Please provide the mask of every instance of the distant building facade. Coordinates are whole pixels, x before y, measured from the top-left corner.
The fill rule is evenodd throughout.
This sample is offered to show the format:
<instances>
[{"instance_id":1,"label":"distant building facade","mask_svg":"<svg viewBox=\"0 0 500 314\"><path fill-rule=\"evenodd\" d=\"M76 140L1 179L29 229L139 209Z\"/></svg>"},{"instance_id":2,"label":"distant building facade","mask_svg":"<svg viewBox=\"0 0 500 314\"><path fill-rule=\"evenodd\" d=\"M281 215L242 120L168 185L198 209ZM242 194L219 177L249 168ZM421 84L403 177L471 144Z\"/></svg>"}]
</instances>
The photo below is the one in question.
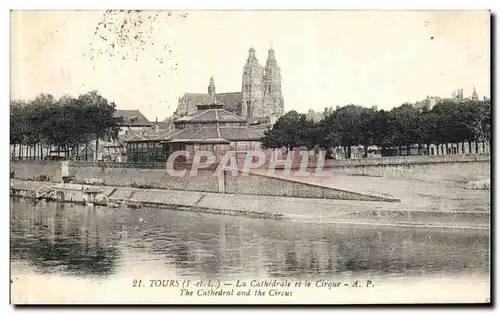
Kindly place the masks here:
<instances>
[{"instance_id":1,"label":"distant building facade","mask_svg":"<svg viewBox=\"0 0 500 314\"><path fill-rule=\"evenodd\" d=\"M248 57L243 68L241 92L220 93L216 94L217 100L225 104L224 109L228 111L236 114L248 120L253 124L258 122L265 123L269 123L284 115L284 101L281 83L281 70L277 62L274 49L268 50L268 58L265 66L261 66L255 55L255 49L250 47ZM189 115L197 111L197 104L211 100L209 93L187 93L179 98L177 110L174 113L174 119Z\"/></svg>"},{"instance_id":2,"label":"distant building facade","mask_svg":"<svg viewBox=\"0 0 500 314\"><path fill-rule=\"evenodd\" d=\"M418 102L415 104L415 108L419 109L423 109L430 110L437 104L444 99L434 96L428 96L422 101Z\"/></svg>"},{"instance_id":3,"label":"distant building facade","mask_svg":"<svg viewBox=\"0 0 500 314\"><path fill-rule=\"evenodd\" d=\"M479 101L479 97L476 90L474 85L473 91L470 97L464 97L463 92L463 88L459 88L455 90L451 93L451 97L446 98L442 98L437 96L427 96L424 100L416 102L414 106L418 109L423 109L430 110L436 105L441 102L446 101L462 102L468 100ZM485 101L490 99L488 97L484 96L483 100Z\"/></svg>"},{"instance_id":4,"label":"distant building facade","mask_svg":"<svg viewBox=\"0 0 500 314\"><path fill-rule=\"evenodd\" d=\"M127 135L133 133L142 131L152 127L154 125L138 110L116 110L115 117L120 117L123 119L123 123L120 126L120 130L119 135Z\"/></svg>"}]
</instances>

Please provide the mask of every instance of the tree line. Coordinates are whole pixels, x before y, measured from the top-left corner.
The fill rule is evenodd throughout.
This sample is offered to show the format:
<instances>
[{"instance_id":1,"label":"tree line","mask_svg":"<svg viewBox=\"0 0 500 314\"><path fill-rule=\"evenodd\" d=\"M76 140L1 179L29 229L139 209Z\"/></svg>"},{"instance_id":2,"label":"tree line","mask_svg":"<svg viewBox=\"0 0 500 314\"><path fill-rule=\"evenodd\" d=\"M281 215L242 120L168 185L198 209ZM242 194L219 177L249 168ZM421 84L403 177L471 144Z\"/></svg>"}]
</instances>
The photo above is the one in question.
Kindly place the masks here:
<instances>
[{"instance_id":1,"label":"tree line","mask_svg":"<svg viewBox=\"0 0 500 314\"><path fill-rule=\"evenodd\" d=\"M263 148L283 148L291 149L303 147L310 149L323 149L328 151L332 148L342 147L346 153L347 158L351 158L351 146L364 146L364 157L368 156L368 147L373 145L382 148L382 151L396 150L396 154L401 154L401 149L406 149L409 156L410 147L417 146L419 155L422 149L432 144L448 146L454 144L461 145L464 152L464 142L469 143L469 153L473 153L471 142L475 144L474 152L478 152L478 142L490 143L491 137L491 101L466 100L459 102L445 100L438 103L430 111L426 107L420 108L407 103L388 111L354 105L325 109L322 120L316 122L305 114L300 114L295 111L291 111L279 118L273 128L266 131L261 141Z\"/></svg>"},{"instance_id":2,"label":"tree line","mask_svg":"<svg viewBox=\"0 0 500 314\"><path fill-rule=\"evenodd\" d=\"M48 155L52 147L64 153L68 159L70 151L80 152L80 148L86 147L95 140L96 146L94 150L98 151L99 139L108 140L116 138L120 129L119 125L123 122L121 117L115 117L116 105L100 95L96 90L74 98L66 95L58 99L49 94L41 94L31 100L12 100L10 110L10 143L13 147L13 158L22 158L34 156L41 159ZM24 156L25 150L20 147L27 147L28 156Z\"/></svg>"}]
</instances>

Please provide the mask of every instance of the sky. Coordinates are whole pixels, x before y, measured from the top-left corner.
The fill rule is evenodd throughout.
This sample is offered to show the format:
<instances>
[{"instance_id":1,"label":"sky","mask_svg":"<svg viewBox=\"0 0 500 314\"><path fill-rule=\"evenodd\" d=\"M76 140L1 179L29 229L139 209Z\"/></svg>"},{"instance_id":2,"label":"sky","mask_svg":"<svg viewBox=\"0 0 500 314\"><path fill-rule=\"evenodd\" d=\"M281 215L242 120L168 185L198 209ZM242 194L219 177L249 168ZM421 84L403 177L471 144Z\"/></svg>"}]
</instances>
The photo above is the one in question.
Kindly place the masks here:
<instances>
[{"instance_id":1,"label":"sky","mask_svg":"<svg viewBox=\"0 0 500 314\"><path fill-rule=\"evenodd\" d=\"M465 96L469 96L475 86L479 97L490 96L490 15L488 11L203 11L175 12L161 11L154 21L155 12L143 12L133 15L133 20L140 16L144 22L134 34L141 31L140 38L151 38L151 42L136 46L137 42L132 40L120 45L116 40L116 33L101 28L95 35L96 28L103 19L103 11L12 11L11 16L11 99L31 99L44 92L59 97L65 94L75 96L95 89L121 109L139 109L150 120L162 120L171 115L177 106L178 98L187 92L206 93L210 77L214 77L217 92L240 92L243 67L248 56L249 47L253 47L261 65L265 65L268 48L273 47L282 75L282 89L286 111L294 110L305 113L310 109L323 112L324 107L350 104L387 109L430 96L449 97L455 88L463 88ZM125 12L108 21L123 20ZM117 42L111 49L110 42Z\"/></svg>"}]
</instances>

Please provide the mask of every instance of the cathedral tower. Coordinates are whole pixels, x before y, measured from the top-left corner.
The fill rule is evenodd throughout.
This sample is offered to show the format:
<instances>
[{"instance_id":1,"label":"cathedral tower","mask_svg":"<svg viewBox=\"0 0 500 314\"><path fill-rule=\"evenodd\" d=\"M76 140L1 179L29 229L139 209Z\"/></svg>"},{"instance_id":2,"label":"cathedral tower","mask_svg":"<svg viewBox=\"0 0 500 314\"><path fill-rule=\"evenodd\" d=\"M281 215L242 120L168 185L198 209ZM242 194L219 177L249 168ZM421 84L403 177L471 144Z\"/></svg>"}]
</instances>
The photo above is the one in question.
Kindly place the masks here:
<instances>
[{"instance_id":1,"label":"cathedral tower","mask_svg":"<svg viewBox=\"0 0 500 314\"><path fill-rule=\"evenodd\" d=\"M263 116L268 117L281 117L284 113L284 104L281 86L281 72L280 68L277 63L274 50L271 48L268 52L268 57L264 71L263 84L264 102L263 107L264 109Z\"/></svg>"},{"instance_id":2,"label":"cathedral tower","mask_svg":"<svg viewBox=\"0 0 500 314\"><path fill-rule=\"evenodd\" d=\"M249 55L243 69L242 86L242 99L240 115L245 118L261 117L263 112L262 89L262 78L263 70L255 55L255 50L253 47L249 49Z\"/></svg>"}]
</instances>

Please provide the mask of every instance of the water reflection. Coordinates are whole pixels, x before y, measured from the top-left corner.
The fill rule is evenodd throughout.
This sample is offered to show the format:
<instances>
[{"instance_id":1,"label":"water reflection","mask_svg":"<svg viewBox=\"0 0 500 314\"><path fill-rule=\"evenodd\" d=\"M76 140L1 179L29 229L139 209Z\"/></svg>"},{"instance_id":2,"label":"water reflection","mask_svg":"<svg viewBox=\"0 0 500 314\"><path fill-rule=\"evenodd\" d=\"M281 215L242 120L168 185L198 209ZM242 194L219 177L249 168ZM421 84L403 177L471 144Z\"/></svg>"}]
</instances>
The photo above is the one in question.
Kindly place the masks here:
<instances>
[{"instance_id":1,"label":"water reflection","mask_svg":"<svg viewBox=\"0 0 500 314\"><path fill-rule=\"evenodd\" d=\"M197 214L159 209L98 208L91 210L78 205L58 203L40 203L34 206L32 201L11 198L11 258L13 265L24 264L41 273L53 272L81 276L107 276L125 272L133 272L134 265L155 265L155 271L174 272L180 275L208 278L293 277L316 277L341 274L346 275L404 275L436 273L474 272L487 273L489 268L489 237L486 231L433 231L426 229L392 229L345 227L327 224L319 224L253 219L205 214Z\"/></svg>"},{"instance_id":2,"label":"water reflection","mask_svg":"<svg viewBox=\"0 0 500 314\"><path fill-rule=\"evenodd\" d=\"M106 221L97 222L95 215L89 212L75 211L71 205L60 203L51 203L47 206L41 204L34 207L24 200L11 200L11 259L24 260L41 272L62 272L75 275L94 275L98 276L112 274L114 270L114 264L118 256L117 239L112 235L113 229L106 229Z\"/></svg>"}]
</instances>

